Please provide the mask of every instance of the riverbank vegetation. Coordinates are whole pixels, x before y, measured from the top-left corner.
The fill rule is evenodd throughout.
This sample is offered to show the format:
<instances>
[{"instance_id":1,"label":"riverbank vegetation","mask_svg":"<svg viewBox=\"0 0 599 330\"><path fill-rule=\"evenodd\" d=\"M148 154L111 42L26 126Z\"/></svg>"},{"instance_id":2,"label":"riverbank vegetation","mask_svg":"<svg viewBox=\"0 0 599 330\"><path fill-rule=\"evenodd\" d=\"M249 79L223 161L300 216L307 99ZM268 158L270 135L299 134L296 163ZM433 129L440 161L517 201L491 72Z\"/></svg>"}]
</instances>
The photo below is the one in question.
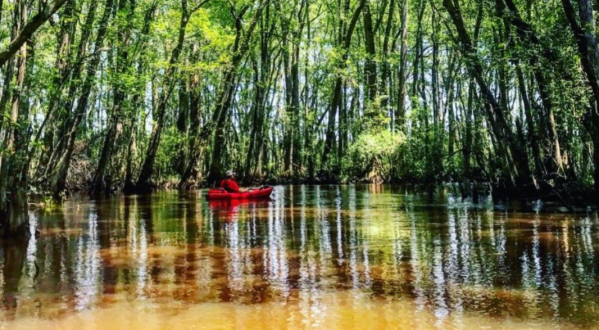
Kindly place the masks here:
<instances>
[{"instance_id":1,"label":"riverbank vegetation","mask_svg":"<svg viewBox=\"0 0 599 330\"><path fill-rule=\"evenodd\" d=\"M29 191L44 191L58 197L78 188L97 193L114 191L147 192L167 181L186 189L215 183L227 168L236 169L247 184L270 179L288 182L405 181L433 184L444 182L488 182L499 192L518 196L576 195L588 201L599 189L599 59L593 3L589 0L291 0L2 0L0 10L0 211L4 228L11 232L22 225Z\"/></svg>"}]
</instances>

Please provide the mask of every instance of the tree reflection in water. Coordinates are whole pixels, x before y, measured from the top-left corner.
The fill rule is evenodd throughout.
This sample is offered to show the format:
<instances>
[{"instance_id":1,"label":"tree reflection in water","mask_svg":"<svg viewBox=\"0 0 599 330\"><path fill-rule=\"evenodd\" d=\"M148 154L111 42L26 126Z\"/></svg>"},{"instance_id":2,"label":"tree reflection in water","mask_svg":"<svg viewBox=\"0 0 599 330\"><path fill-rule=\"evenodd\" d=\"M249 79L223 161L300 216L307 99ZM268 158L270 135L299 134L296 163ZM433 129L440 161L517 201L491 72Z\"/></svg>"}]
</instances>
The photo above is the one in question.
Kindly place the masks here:
<instances>
[{"instance_id":1,"label":"tree reflection in water","mask_svg":"<svg viewBox=\"0 0 599 330\"><path fill-rule=\"evenodd\" d=\"M58 318L72 315L78 311L118 306L124 301L143 301L169 309L175 314L198 304L223 303L262 304L283 303L294 308L294 321L310 320L313 327L331 317L323 306L330 302L330 293L338 293L355 300L353 304L411 302L415 311L430 312L437 326L472 315L496 319L536 320L587 327L599 326L597 315L598 265L596 261L598 215L568 215L494 212L492 205L473 205L439 193L431 203L427 194L407 193L405 189L381 186L295 186L278 188L271 201L205 202L198 193L162 193L146 196L117 197L85 202L69 202L61 209L34 212L30 215L41 235L24 241L2 243L1 278L4 311L0 318L4 322L25 317Z\"/></svg>"}]
</instances>

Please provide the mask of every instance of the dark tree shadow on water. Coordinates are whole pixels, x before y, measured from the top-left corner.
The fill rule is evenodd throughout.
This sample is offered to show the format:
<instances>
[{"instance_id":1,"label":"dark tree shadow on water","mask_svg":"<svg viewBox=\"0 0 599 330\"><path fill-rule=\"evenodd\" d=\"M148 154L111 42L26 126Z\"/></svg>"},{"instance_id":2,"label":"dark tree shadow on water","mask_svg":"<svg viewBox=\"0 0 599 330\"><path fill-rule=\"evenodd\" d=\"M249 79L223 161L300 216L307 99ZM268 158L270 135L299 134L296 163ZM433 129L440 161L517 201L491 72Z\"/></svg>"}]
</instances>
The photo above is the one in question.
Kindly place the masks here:
<instances>
[{"instance_id":1,"label":"dark tree shadow on water","mask_svg":"<svg viewBox=\"0 0 599 330\"><path fill-rule=\"evenodd\" d=\"M102 273L103 295L115 294L118 280L118 269L111 259L110 254L106 252L111 249L111 238L112 230L116 228L118 224L118 205L113 199L106 199L99 203L98 202L96 211L98 220L97 225L99 245L100 249L104 251L101 262Z\"/></svg>"},{"instance_id":2,"label":"dark tree shadow on water","mask_svg":"<svg viewBox=\"0 0 599 330\"><path fill-rule=\"evenodd\" d=\"M10 239L0 240L0 245L2 249L2 272L3 276L2 299L2 306L5 312L5 318L11 320L15 318L18 305L18 299L20 287L19 286L20 281L23 274L23 270L27 254L27 249L29 241L29 237L28 236L17 239Z\"/></svg>"},{"instance_id":3,"label":"dark tree shadow on water","mask_svg":"<svg viewBox=\"0 0 599 330\"><path fill-rule=\"evenodd\" d=\"M153 195L139 195L137 198L137 204L139 220L144 229L147 236L147 242L148 246L155 246L156 242L154 227L154 219L155 215L154 208L154 204L155 200ZM149 261L150 265L150 276L152 284L156 285L160 284L160 279L163 269L163 267L160 254L156 253L152 253L150 256L151 260Z\"/></svg>"}]
</instances>

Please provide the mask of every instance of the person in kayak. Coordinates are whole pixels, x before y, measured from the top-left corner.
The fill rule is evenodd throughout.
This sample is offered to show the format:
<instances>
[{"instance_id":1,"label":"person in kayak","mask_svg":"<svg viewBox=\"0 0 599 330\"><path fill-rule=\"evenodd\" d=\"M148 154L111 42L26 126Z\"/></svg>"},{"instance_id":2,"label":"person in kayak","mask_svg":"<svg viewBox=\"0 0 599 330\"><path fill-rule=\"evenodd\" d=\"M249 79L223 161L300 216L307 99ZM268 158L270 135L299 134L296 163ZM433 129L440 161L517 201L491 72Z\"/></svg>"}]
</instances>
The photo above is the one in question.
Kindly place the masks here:
<instances>
[{"instance_id":1,"label":"person in kayak","mask_svg":"<svg viewBox=\"0 0 599 330\"><path fill-rule=\"evenodd\" d=\"M220 186L220 187L225 189L227 192L232 193L239 193L244 191L240 190L238 185L234 177L235 173L231 170L227 170L226 173L227 179L222 180Z\"/></svg>"}]
</instances>

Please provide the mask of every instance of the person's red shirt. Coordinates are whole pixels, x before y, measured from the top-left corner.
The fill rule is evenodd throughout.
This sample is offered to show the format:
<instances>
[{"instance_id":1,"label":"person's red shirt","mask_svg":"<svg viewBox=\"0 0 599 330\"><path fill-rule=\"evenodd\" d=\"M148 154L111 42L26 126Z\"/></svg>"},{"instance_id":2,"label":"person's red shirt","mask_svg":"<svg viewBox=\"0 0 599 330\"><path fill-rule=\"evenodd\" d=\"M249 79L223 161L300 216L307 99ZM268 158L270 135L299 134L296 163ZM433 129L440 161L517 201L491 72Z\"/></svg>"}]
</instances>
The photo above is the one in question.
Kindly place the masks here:
<instances>
[{"instance_id":1,"label":"person's red shirt","mask_svg":"<svg viewBox=\"0 0 599 330\"><path fill-rule=\"evenodd\" d=\"M231 179L224 179L226 180L222 180L220 186L226 190L231 193L238 193L240 192L238 184L233 180Z\"/></svg>"}]
</instances>

